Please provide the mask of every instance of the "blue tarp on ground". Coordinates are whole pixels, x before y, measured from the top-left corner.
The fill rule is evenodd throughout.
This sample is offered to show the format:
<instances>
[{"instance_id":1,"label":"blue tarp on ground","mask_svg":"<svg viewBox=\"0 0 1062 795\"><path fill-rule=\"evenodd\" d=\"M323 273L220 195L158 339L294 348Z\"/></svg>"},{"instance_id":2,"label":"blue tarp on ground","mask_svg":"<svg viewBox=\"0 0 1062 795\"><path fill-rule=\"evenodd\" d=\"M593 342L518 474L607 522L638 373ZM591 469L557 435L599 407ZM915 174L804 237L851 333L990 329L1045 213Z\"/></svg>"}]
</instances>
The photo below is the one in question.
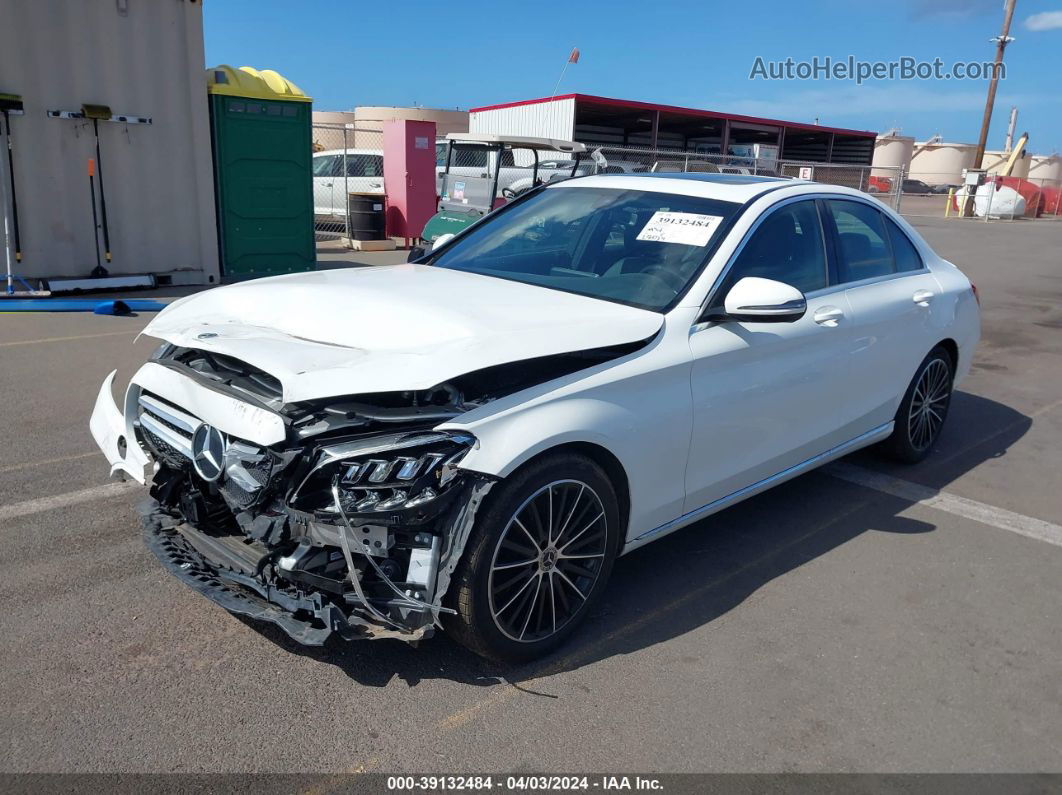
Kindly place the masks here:
<instances>
[{"instance_id":1,"label":"blue tarp on ground","mask_svg":"<svg viewBox=\"0 0 1062 795\"><path fill-rule=\"evenodd\" d=\"M122 299L102 301L98 299L61 299L44 298L40 299L0 299L0 312L17 311L48 312L92 312L103 315L121 315L136 312L150 312L162 310L167 304L152 300L128 300Z\"/></svg>"}]
</instances>

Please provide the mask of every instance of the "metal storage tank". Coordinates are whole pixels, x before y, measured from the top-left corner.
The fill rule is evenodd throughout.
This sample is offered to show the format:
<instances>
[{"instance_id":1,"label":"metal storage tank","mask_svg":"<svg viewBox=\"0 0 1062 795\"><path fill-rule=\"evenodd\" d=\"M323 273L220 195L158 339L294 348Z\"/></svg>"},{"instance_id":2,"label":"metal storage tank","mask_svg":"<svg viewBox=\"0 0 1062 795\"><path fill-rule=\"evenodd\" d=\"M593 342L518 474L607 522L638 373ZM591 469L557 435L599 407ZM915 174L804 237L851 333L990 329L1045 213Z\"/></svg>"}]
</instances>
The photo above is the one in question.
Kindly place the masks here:
<instances>
[{"instance_id":1,"label":"metal storage tank","mask_svg":"<svg viewBox=\"0 0 1062 795\"><path fill-rule=\"evenodd\" d=\"M469 115L467 111L418 107L368 106L359 106L354 109L357 146L380 146L381 137L370 132L377 130L382 134L384 122L399 120L426 121L435 122L437 137L441 138L451 132L467 132L469 128ZM358 131L370 131L366 134L359 136Z\"/></svg>"},{"instance_id":2,"label":"metal storage tank","mask_svg":"<svg viewBox=\"0 0 1062 795\"><path fill-rule=\"evenodd\" d=\"M923 142L915 144L909 171L909 178L923 181L930 185L954 185L961 184L963 170L972 167L976 149L975 144L937 142Z\"/></svg>"},{"instance_id":3,"label":"metal storage tank","mask_svg":"<svg viewBox=\"0 0 1062 795\"><path fill-rule=\"evenodd\" d=\"M298 87L272 70L258 71L247 66L236 69L223 65L207 70L216 188L219 243L222 274L230 280L316 269L312 184L311 100Z\"/></svg>"},{"instance_id":4,"label":"metal storage tank","mask_svg":"<svg viewBox=\"0 0 1062 795\"><path fill-rule=\"evenodd\" d=\"M1032 155L1028 175L1028 179L1062 182L1062 156L1057 154L1047 155Z\"/></svg>"},{"instance_id":5,"label":"metal storage tank","mask_svg":"<svg viewBox=\"0 0 1062 795\"><path fill-rule=\"evenodd\" d=\"M895 135L881 135L875 141L872 164L874 168L871 172L873 176L890 177L895 175L897 168L909 169L915 143L914 137Z\"/></svg>"},{"instance_id":6,"label":"metal storage tank","mask_svg":"<svg viewBox=\"0 0 1062 795\"><path fill-rule=\"evenodd\" d=\"M982 167L990 173L997 173L1004 168L1013 153L1000 150L986 150L982 162ZM1031 157L1027 152L1024 157L1018 158L1009 176L1023 179L1027 178L1031 163Z\"/></svg>"}]
</instances>

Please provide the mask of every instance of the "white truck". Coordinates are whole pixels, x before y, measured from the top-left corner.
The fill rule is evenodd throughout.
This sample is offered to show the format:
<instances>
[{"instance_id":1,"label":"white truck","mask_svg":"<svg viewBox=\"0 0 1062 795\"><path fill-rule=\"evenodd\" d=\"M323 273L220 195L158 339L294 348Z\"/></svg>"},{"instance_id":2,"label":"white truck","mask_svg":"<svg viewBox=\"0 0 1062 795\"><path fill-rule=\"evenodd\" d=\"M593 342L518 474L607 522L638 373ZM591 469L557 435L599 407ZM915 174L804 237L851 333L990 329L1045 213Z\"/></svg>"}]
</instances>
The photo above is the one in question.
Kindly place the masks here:
<instances>
[{"instance_id":1,"label":"white truck","mask_svg":"<svg viewBox=\"0 0 1062 795\"><path fill-rule=\"evenodd\" d=\"M384 194L383 161L383 152L379 150L359 149L337 149L314 152L312 172L315 216L319 218L340 218L346 215L346 194L353 193Z\"/></svg>"}]
</instances>

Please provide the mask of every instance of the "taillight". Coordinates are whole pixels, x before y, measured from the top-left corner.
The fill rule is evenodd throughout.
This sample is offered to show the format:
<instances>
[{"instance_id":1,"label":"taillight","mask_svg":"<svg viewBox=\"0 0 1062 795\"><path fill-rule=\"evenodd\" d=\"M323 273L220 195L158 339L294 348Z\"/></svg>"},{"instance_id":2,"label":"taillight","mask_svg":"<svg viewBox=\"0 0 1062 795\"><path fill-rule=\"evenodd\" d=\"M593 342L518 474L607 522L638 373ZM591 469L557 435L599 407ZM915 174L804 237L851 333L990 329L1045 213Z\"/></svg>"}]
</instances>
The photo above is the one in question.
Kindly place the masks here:
<instances>
[{"instance_id":1,"label":"taillight","mask_svg":"<svg viewBox=\"0 0 1062 795\"><path fill-rule=\"evenodd\" d=\"M976 285L971 282L971 288L974 296L977 302L979 307L981 305L979 293Z\"/></svg>"}]
</instances>

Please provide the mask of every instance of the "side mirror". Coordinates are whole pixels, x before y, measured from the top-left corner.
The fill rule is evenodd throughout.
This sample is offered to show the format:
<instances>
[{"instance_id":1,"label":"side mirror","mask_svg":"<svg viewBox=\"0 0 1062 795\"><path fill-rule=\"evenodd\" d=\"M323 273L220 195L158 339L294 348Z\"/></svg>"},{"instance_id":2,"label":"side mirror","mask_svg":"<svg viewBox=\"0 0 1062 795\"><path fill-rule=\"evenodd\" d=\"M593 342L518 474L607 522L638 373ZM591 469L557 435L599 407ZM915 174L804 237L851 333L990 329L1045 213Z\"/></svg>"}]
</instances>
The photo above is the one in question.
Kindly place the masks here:
<instances>
[{"instance_id":1,"label":"side mirror","mask_svg":"<svg viewBox=\"0 0 1062 795\"><path fill-rule=\"evenodd\" d=\"M437 250L456 235L448 233L440 236L433 241L429 242L425 242L418 246L412 247L407 258L407 262L415 262L425 257L429 254Z\"/></svg>"},{"instance_id":2,"label":"side mirror","mask_svg":"<svg viewBox=\"0 0 1062 795\"><path fill-rule=\"evenodd\" d=\"M453 233L448 233L441 235L433 241L431 248L432 252L438 249L450 240L455 236Z\"/></svg>"},{"instance_id":3,"label":"side mirror","mask_svg":"<svg viewBox=\"0 0 1062 795\"><path fill-rule=\"evenodd\" d=\"M803 317L807 310L806 298L800 291L790 285L774 280L756 277L746 277L739 280L726 295L724 301L724 315L710 318L721 321L756 322L794 322Z\"/></svg>"}]
</instances>

